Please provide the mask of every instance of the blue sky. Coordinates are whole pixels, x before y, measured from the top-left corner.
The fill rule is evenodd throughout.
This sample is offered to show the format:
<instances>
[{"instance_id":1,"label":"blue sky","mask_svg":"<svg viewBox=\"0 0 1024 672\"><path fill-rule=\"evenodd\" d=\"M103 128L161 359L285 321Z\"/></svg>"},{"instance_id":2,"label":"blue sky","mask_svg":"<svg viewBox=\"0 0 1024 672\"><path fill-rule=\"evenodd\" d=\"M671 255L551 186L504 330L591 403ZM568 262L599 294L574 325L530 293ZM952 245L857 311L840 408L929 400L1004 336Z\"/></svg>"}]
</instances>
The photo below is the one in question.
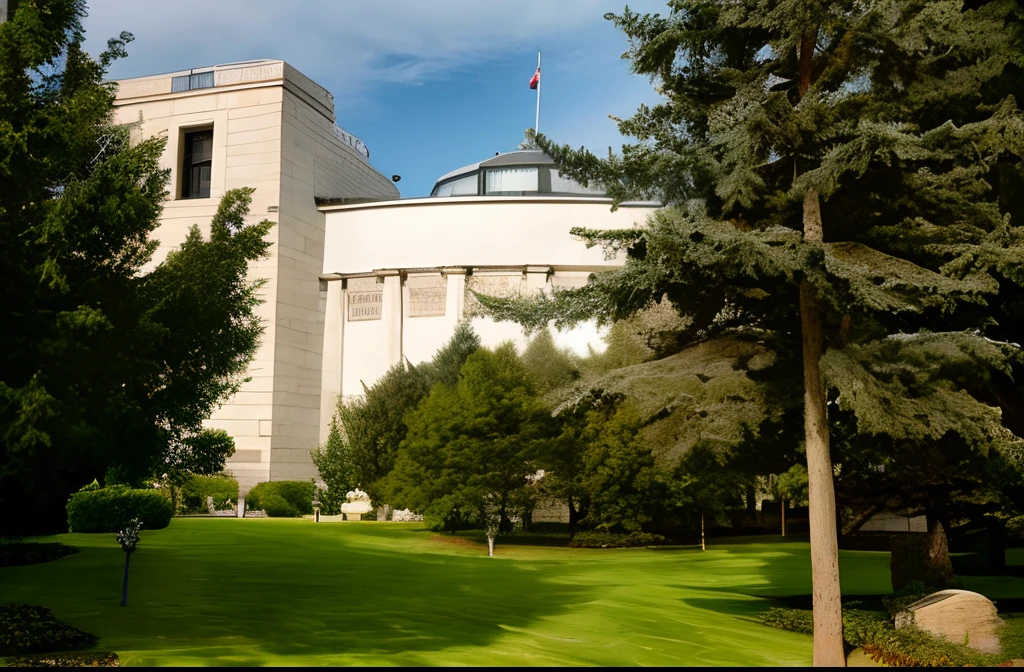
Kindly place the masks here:
<instances>
[{"instance_id":1,"label":"blue sky","mask_svg":"<svg viewBox=\"0 0 1024 672\"><path fill-rule=\"evenodd\" d=\"M625 0L375 0L327 0L285 3L275 0L181 0L172 3L131 0L92 0L85 24L88 51L97 54L108 38L126 30L134 34L127 59L114 63L109 77L123 78L260 58L283 59L335 94L337 124L362 139L371 150L371 163L385 175L399 174L402 197L427 196L438 175L517 147L526 128L534 126L535 94L527 85L535 69L538 47L543 53L540 130L557 141L606 153L609 146L617 150L623 141L609 115L629 117L640 103L658 100L647 78L630 74L628 62L619 58L628 43L603 14L622 11ZM667 13L664 1L629 2L633 11Z\"/></svg>"}]
</instances>

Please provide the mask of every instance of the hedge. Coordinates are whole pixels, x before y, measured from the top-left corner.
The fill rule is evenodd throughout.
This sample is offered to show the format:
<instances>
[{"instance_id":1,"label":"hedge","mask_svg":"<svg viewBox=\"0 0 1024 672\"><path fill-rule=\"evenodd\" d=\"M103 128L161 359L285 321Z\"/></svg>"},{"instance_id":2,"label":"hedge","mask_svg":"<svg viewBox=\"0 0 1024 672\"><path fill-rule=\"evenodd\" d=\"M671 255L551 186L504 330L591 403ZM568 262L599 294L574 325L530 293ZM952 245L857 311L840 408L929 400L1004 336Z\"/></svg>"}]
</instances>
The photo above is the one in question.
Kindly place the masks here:
<instances>
[{"instance_id":1,"label":"hedge","mask_svg":"<svg viewBox=\"0 0 1024 672\"><path fill-rule=\"evenodd\" d=\"M568 546L575 548L616 548L639 547L658 545L666 543L666 538L662 535L640 532L634 532L626 534L620 534L596 531L583 531L575 533Z\"/></svg>"},{"instance_id":2,"label":"hedge","mask_svg":"<svg viewBox=\"0 0 1024 672\"><path fill-rule=\"evenodd\" d=\"M311 482L297 481L273 481L258 484L250 490L246 498L246 508L253 510L263 509L269 517L295 517L312 514L312 501L314 494L314 486Z\"/></svg>"},{"instance_id":3,"label":"hedge","mask_svg":"<svg viewBox=\"0 0 1024 672\"><path fill-rule=\"evenodd\" d=\"M216 509L224 509L229 508L226 504L227 500L234 502L238 501L239 487L237 480L225 475L192 475L181 487L181 507L187 513L207 513L207 497L212 497Z\"/></svg>"},{"instance_id":4,"label":"hedge","mask_svg":"<svg viewBox=\"0 0 1024 672\"><path fill-rule=\"evenodd\" d=\"M138 518L142 523L145 530L161 529L167 527L172 517L172 507L170 501L157 490L135 489L125 486L111 486L100 489L81 491L72 495L67 506L69 531L79 533L108 532L120 531L133 518Z\"/></svg>"}]
</instances>

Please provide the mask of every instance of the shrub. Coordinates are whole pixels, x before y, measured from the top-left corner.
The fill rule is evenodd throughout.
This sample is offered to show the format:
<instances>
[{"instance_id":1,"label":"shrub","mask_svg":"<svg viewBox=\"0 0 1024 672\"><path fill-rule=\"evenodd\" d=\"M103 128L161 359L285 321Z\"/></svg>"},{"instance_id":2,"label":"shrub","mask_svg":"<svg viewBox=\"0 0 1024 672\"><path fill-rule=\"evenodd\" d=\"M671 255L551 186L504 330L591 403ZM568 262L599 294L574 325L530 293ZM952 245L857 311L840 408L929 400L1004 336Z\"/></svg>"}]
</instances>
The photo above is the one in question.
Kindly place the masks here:
<instances>
[{"instance_id":1,"label":"shrub","mask_svg":"<svg viewBox=\"0 0 1024 672\"><path fill-rule=\"evenodd\" d=\"M897 614L905 610L907 606L935 592L930 589L921 581L914 581L889 596L883 598L883 603L889 614L890 618L895 618Z\"/></svg>"},{"instance_id":2,"label":"shrub","mask_svg":"<svg viewBox=\"0 0 1024 672\"><path fill-rule=\"evenodd\" d=\"M0 608L0 655L13 655L29 653L45 653L94 647L99 640L96 636L56 619L46 607L22 604L2 604Z\"/></svg>"},{"instance_id":3,"label":"shrub","mask_svg":"<svg viewBox=\"0 0 1024 672\"><path fill-rule=\"evenodd\" d=\"M760 620L764 625L789 631L807 634L813 634L812 610L781 608L769 608L759 616Z\"/></svg>"},{"instance_id":4,"label":"shrub","mask_svg":"<svg viewBox=\"0 0 1024 672\"><path fill-rule=\"evenodd\" d=\"M300 517L302 514L290 503L281 496L275 493L262 495L261 502L261 507L266 513L268 517Z\"/></svg>"},{"instance_id":5,"label":"shrub","mask_svg":"<svg viewBox=\"0 0 1024 672\"><path fill-rule=\"evenodd\" d=\"M843 634L845 643L852 647L861 647L874 661L897 667L933 667L992 666L1002 661L1001 657L981 653L967 646L934 636L915 628L894 629L884 612L843 609ZM760 619L764 625L807 634L813 634L812 610L802 609L773 608L761 614Z\"/></svg>"},{"instance_id":6,"label":"shrub","mask_svg":"<svg viewBox=\"0 0 1024 672\"><path fill-rule=\"evenodd\" d=\"M863 643L863 650L876 662L881 662L889 666L908 667L935 667L994 666L1003 661L1002 657L979 652L961 643L955 643L943 638L935 637L924 631L914 628L886 628L872 641Z\"/></svg>"},{"instance_id":7,"label":"shrub","mask_svg":"<svg viewBox=\"0 0 1024 672\"><path fill-rule=\"evenodd\" d=\"M181 503L183 510L187 513L202 513L207 511L207 497L212 497L216 509L228 509L227 500L234 502L238 501L239 488L237 480L226 475L190 475L181 488Z\"/></svg>"},{"instance_id":8,"label":"shrub","mask_svg":"<svg viewBox=\"0 0 1024 672\"><path fill-rule=\"evenodd\" d=\"M666 543L666 538L662 535L640 532L633 532L626 534L620 534L597 531L582 531L576 533L568 545L574 548L622 548L658 545Z\"/></svg>"},{"instance_id":9,"label":"shrub","mask_svg":"<svg viewBox=\"0 0 1024 672\"><path fill-rule=\"evenodd\" d=\"M48 562L77 553L77 548L58 543L29 543L5 542L0 544L0 567L36 564Z\"/></svg>"},{"instance_id":10,"label":"shrub","mask_svg":"<svg viewBox=\"0 0 1024 672\"><path fill-rule=\"evenodd\" d=\"M133 518L138 518L147 530L161 529L167 527L173 514L170 502L159 492L153 490L133 489L126 486L112 486L94 490L81 491L72 495L67 506L69 531L82 533L119 531Z\"/></svg>"},{"instance_id":11,"label":"shrub","mask_svg":"<svg viewBox=\"0 0 1024 672\"><path fill-rule=\"evenodd\" d=\"M291 517L312 514L312 501L314 494L314 486L311 482L295 481L273 481L258 484L249 491L246 500L246 507L253 510L262 509L267 511L268 516L275 516L268 507L268 502L274 501L270 506L282 512L281 517ZM268 499L271 494L279 497L290 506L291 510L282 508L276 501Z\"/></svg>"}]
</instances>

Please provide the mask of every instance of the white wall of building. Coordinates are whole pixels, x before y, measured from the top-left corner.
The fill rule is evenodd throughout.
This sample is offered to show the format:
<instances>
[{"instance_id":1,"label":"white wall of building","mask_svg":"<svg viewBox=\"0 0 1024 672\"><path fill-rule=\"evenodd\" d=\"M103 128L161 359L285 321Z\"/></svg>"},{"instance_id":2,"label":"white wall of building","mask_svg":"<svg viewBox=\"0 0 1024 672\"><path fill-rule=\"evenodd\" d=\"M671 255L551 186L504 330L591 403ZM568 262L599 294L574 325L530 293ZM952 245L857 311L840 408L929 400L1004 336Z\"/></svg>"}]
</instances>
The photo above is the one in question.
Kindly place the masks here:
<instances>
[{"instance_id":1,"label":"white wall of building","mask_svg":"<svg viewBox=\"0 0 1024 672\"><path fill-rule=\"evenodd\" d=\"M227 469L238 477L243 492L259 481L305 479L315 474L308 452L318 441L326 295L321 295L319 278L323 264L325 223L323 213L317 210L315 198L398 198L394 185L371 167L367 157L342 140L344 134L335 129L332 95L283 61L260 61L202 69L215 72L215 87L171 93L171 78L191 74L187 71L120 81L114 116L117 123L139 123L135 137L166 136L168 144L160 163L171 171L170 193L155 237L161 242L151 265L155 265L180 244L193 224L205 233L226 189L254 187L250 219L276 222L268 237L272 245L270 258L250 265L249 279L264 279L263 303L256 311L267 327L242 389L213 414L207 425L226 429L236 441L236 452ZM180 200L181 143L184 131L212 125L214 134L210 198Z\"/></svg>"},{"instance_id":2,"label":"white wall of building","mask_svg":"<svg viewBox=\"0 0 1024 672\"><path fill-rule=\"evenodd\" d=\"M324 375L322 380L321 441L325 438L338 396L360 395L392 366L404 359L414 364L429 360L450 338L460 320L468 319L485 346L492 347L511 339L521 350L529 340L518 325L481 316L470 290L499 295L526 295L559 287L580 287L592 273L614 268L624 263L624 254L607 260L602 249L587 249L580 239L570 234L572 227L629 228L643 223L654 208L648 204L622 207L613 213L606 199L517 198L469 197L465 198L414 199L384 203L321 207L326 214L324 269L327 322L324 335ZM603 351L602 333L591 323L566 332L555 332L556 343L584 355L588 345ZM368 306L374 317L351 313L352 306ZM361 303L376 290L378 303Z\"/></svg>"}]
</instances>

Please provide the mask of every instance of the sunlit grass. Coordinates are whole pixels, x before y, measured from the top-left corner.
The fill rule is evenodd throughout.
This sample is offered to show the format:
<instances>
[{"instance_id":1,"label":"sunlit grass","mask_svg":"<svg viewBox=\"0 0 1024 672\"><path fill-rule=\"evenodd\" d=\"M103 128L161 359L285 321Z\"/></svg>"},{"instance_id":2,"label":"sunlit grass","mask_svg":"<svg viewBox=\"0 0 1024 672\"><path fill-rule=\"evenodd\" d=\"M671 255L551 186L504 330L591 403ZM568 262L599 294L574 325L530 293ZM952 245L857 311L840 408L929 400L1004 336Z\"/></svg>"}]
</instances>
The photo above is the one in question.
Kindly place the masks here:
<instances>
[{"instance_id":1,"label":"sunlit grass","mask_svg":"<svg viewBox=\"0 0 1024 672\"><path fill-rule=\"evenodd\" d=\"M123 664L168 665L641 665L807 665L811 656L811 637L763 627L755 616L771 604L771 597L810 593L808 544L768 537L713 544L705 554L694 548L662 550L585 550L500 544L494 559L472 540L440 538L418 525L367 522L317 525L305 520L175 519L167 530L145 531L132 561L128 607L118 607L124 559L113 535L62 535L54 539L81 548L81 553L46 564L0 569L3 600L45 605L59 618L101 636L100 647L118 652ZM854 594L888 593L888 553L846 552L842 556L843 592ZM1024 581L1004 578L996 590L1024 594Z\"/></svg>"}]
</instances>

